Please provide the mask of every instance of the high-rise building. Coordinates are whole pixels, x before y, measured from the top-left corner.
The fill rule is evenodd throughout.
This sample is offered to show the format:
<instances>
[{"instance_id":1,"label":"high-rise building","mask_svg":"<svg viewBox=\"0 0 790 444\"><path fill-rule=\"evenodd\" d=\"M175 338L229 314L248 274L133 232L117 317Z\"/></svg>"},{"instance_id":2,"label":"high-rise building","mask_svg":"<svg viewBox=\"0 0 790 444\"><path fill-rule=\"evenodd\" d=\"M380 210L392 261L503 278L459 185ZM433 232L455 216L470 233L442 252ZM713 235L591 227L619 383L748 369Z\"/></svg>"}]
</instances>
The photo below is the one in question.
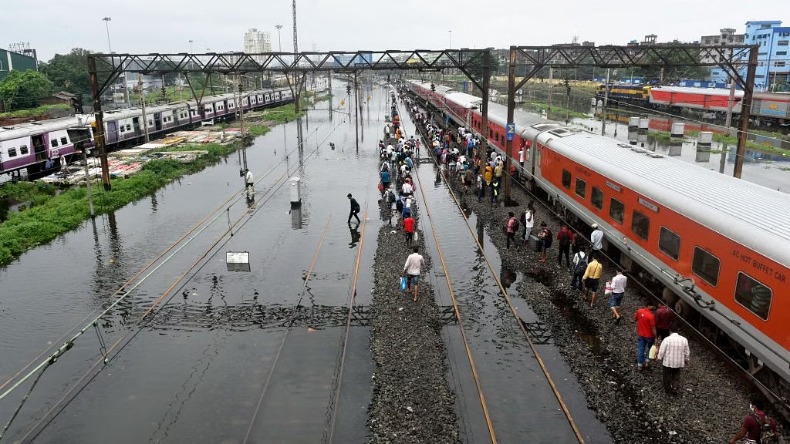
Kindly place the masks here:
<instances>
[{"instance_id":1,"label":"high-rise building","mask_svg":"<svg viewBox=\"0 0 790 444\"><path fill-rule=\"evenodd\" d=\"M269 32L258 31L257 28L250 28L244 35L244 53L254 53L271 52L271 40Z\"/></svg>"},{"instance_id":2,"label":"high-rise building","mask_svg":"<svg viewBox=\"0 0 790 444\"><path fill-rule=\"evenodd\" d=\"M703 46L715 46L738 45L743 45L745 40L745 34L736 34L736 29L732 28L722 28L719 34L706 36L701 36L700 43ZM729 75L720 67L716 66L711 68L711 72L710 79L712 83L719 85L727 85ZM710 63L717 62L711 57L706 57L700 61L704 63Z\"/></svg>"},{"instance_id":3,"label":"high-rise building","mask_svg":"<svg viewBox=\"0 0 790 444\"><path fill-rule=\"evenodd\" d=\"M790 78L790 59L787 54L790 49L790 27L781 27L782 21L746 21L745 44L758 46L758 63L755 78L755 90L786 90L789 86L788 82ZM741 75L745 76L746 69L741 70Z\"/></svg>"}]
</instances>

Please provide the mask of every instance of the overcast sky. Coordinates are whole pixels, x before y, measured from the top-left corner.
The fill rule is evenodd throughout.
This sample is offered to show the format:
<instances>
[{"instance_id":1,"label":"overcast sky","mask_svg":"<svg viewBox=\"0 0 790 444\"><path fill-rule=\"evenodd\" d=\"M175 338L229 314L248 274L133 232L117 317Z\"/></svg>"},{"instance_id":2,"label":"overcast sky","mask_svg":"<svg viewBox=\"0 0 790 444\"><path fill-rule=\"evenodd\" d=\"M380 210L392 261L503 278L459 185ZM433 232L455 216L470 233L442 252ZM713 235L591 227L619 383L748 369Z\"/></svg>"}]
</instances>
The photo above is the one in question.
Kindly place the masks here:
<instances>
[{"instance_id":1,"label":"overcast sky","mask_svg":"<svg viewBox=\"0 0 790 444\"><path fill-rule=\"evenodd\" d=\"M741 34L747 20L781 20L790 27L790 8L787 0L765 0L757 3L742 1L665 0L652 3L610 3L576 0L530 1L526 0L475 1L404 0L297 0L299 49L304 51L410 49L478 48L487 47L505 48L511 45L545 45L571 42L573 38L603 44L625 44L632 40L642 40L645 34L657 34L659 42L674 40L695 41L702 35L718 34L720 28L734 28ZM193 52L243 51L243 34L249 27L271 32L273 51L279 50L276 24L284 25L281 31L283 52L293 49L291 0L141 0L123 1L107 0L92 2L69 0L0 0L0 45L6 49L10 43L29 42L44 62L77 46L97 52L108 52L108 40L103 17L110 17L109 32L113 52L137 53L189 51L191 39Z\"/></svg>"}]
</instances>

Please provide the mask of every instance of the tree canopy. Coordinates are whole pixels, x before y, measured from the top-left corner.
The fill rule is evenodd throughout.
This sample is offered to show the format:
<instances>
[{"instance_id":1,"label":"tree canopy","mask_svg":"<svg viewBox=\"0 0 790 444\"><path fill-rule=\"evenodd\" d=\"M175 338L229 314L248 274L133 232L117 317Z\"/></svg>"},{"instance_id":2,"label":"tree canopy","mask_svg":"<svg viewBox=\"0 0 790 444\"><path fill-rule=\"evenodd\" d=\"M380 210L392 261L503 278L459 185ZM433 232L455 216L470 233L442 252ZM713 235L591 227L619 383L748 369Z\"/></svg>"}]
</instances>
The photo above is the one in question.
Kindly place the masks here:
<instances>
[{"instance_id":1,"label":"tree canopy","mask_svg":"<svg viewBox=\"0 0 790 444\"><path fill-rule=\"evenodd\" d=\"M36 71L31 70L23 71L12 70L4 80L0 82L0 100L3 104L6 111L12 111L20 109L30 108L38 106L38 101L52 94L53 84L42 74Z\"/></svg>"},{"instance_id":2,"label":"tree canopy","mask_svg":"<svg viewBox=\"0 0 790 444\"><path fill-rule=\"evenodd\" d=\"M74 48L66 55L56 54L41 70L50 80L58 91L63 90L79 95L85 95L91 93L87 62L87 57L90 51L82 48Z\"/></svg>"}]
</instances>

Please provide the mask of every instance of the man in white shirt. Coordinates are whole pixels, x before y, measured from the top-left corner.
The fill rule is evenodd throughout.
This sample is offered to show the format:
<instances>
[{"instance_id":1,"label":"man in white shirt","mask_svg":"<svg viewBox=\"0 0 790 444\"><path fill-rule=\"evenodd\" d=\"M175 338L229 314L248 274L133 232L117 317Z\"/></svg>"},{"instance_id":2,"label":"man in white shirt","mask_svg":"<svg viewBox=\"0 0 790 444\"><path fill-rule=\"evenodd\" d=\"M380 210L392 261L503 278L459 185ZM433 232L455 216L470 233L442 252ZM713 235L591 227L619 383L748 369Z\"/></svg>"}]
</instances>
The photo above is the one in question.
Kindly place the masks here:
<instances>
[{"instance_id":1,"label":"man in white shirt","mask_svg":"<svg viewBox=\"0 0 790 444\"><path fill-rule=\"evenodd\" d=\"M662 360L663 370L663 386L666 393L671 394L676 394L679 387L678 381L681 368L685 367L689 363L690 357L690 351L687 339L677 333L677 329L675 325L671 325L670 328L671 335L662 340L659 350L658 359Z\"/></svg>"},{"instance_id":2,"label":"man in white shirt","mask_svg":"<svg viewBox=\"0 0 790 444\"><path fill-rule=\"evenodd\" d=\"M402 194L406 196L410 196L413 195L413 186L408 182L404 182L402 186Z\"/></svg>"},{"instance_id":3,"label":"man in white shirt","mask_svg":"<svg viewBox=\"0 0 790 444\"><path fill-rule=\"evenodd\" d=\"M534 213L534 209L531 203L528 205L524 215L524 236L523 234L524 242L526 246L529 241L529 237L534 226L534 220L535 218Z\"/></svg>"},{"instance_id":4,"label":"man in white shirt","mask_svg":"<svg viewBox=\"0 0 790 444\"><path fill-rule=\"evenodd\" d=\"M591 227L593 228L593 232L591 234L591 240L592 248L591 252L597 252L601 250L603 246L602 244L603 238L603 231L599 227L597 223L593 223Z\"/></svg>"},{"instance_id":5,"label":"man in white shirt","mask_svg":"<svg viewBox=\"0 0 790 444\"><path fill-rule=\"evenodd\" d=\"M619 322L620 318L619 309L621 305L625 288L627 283L627 279L623 274L621 270L618 270L616 276L611 280L612 290L609 303L615 322Z\"/></svg>"},{"instance_id":6,"label":"man in white shirt","mask_svg":"<svg viewBox=\"0 0 790 444\"><path fill-rule=\"evenodd\" d=\"M413 286L413 301L416 302L418 297L418 289L419 277L421 273L421 269L424 264L423 256L418 253L419 250L419 246L413 246L413 253L408 256L403 269L403 274L407 279L407 293L410 292Z\"/></svg>"}]
</instances>

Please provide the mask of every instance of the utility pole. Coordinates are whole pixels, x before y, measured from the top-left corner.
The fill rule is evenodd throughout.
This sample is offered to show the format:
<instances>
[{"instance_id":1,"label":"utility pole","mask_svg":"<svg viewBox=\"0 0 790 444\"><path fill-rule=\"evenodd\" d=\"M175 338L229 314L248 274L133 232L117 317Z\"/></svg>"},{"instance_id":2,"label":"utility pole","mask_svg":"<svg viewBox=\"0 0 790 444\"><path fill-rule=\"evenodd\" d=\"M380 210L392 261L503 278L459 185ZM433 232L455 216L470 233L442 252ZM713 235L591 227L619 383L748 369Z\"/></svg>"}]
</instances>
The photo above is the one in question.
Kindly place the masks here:
<instances>
[{"instance_id":1,"label":"utility pole","mask_svg":"<svg viewBox=\"0 0 790 444\"><path fill-rule=\"evenodd\" d=\"M607 68L607 73L605 87L605 92L603 105L602 110L602 121L601 136L605 136L606 115L607 111L608 100L609 92L610 84L609 86L610 76L610 70L611 69Z\"/></svg>"},{"instance_id":2,"label":"utility pole","mask_svg":"<svg viewBox=\"0 0 790 444\"><path fill-rule=\"evenodd\" d=\"M358 72L354 70L354 83L355 109L355 120L356 142L356 149L358 153L359 147L359 120L358 116L359 112L359 97L358 84L357 80Z\"/></svg>"},{"instance_id":3,"label":"utility pole","mask_svg":"<svg viewBox=\"0 0 790 444\"><path fill-rule=\"evenodd\" d=\"M99 91L99 86L97 73L95 56L89 54L88 59L89 78L91 85L93 106L96 126L94 134L94 140L99 152L100 161L102 173L102 181L105 191L111 191L111 184L106 149L105 135L103 119L103 112L101 106L101 99Z\"/></svg>"},{"instance_id":4,"label":"utility pole","mask_svg":"<svg viewBox=\"0 0 790 444\"><path fill-rule=\"evenodd\" d=\"M566 89L566 119L565 121L566 125L569 124L569 114L570 112L569 105L571 89L568 78L566 77L564 81Z\"/></svg>"},{"instance_id":5,"label":"utility pole","mask_svg":"<svg viewBox=\"0 0 790 444\"><path fill-rule=\"evenodd\" d=\"M145 137L145 141L146 143L150 141L149 135L147 115L146 114L146 109L144 93L142 74L138 74L138 85L140 93L140 96L142 111L143 124Z\"/></svg>"},{"instance_id":6,"label":"utility pole","mask_svg":"<svg viewBox=\"0 0 790 444\"><path fill-rule=\"evenodd\" d=\"M243 91L241 79L240 77L238 86L239 96L238 108L240 120L240 132L242 139L242 149L241 147L243 162L243 170L245 174L248 170L248 166L247 161L245 140L244 130L244 126Z\"/></svg>"},{"instance_id":7,"label":"utility pole","mask_svg":"<svg viewBox=\"0 0 790 444\"><path fill-rule=\"evenodd\" d=\"M742 101L742 107L739 139L736 154L734 170L734 177L741 178L747 138L748 128L753 96L754 82L758 60L758 46L751 46L750 55L747 70L746 87L744 91L744 95Z\"/></svg>"},{"instance_id":8,"label":"utility pole","mask_svg":"<svg viewBox=\"0 0 790 444\"><path fill-rule=\"evenodd\" d=\"M730 90L729 95L727 112L726 116L725 125L728 137L730 134L730 129L732 117L732 112L734 104L734 97L736 84L735 80L732 76L728 76L730 83ZM722 150L722 155L721 155L719 172L723 174L726 166L726 157L729 149L725 146Z\"/></svg>"},{"instance_id":9,"label":"utility pole","mask_svg":"<svg viewBox=\"0 0 790 444\"><path fill-rule=\"evenodd\" d=\"M553 67L549 67L549 86L548 101L547 118L551 119L549 114L551 111L552 104L553 88Z\"/></svg>"}]
</instances>

